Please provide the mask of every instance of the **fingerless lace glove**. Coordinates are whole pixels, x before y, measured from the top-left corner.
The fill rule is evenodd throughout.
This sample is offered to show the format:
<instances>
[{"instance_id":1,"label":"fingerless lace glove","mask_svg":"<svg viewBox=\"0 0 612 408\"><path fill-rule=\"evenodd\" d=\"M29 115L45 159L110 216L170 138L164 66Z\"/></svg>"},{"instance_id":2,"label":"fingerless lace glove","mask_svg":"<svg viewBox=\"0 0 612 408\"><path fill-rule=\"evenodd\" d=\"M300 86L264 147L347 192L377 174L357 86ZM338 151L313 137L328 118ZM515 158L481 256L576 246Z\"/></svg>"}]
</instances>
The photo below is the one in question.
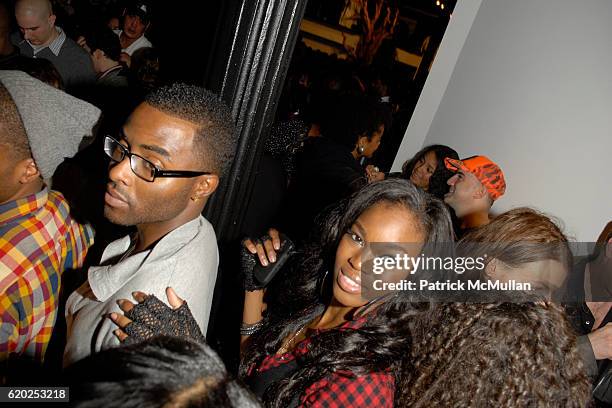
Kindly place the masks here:
<instances>
[{"instance_id":1,"label":"fingerless lace glove","mask_svg":"<svg viewBox=\"0 0 612 408\"><path fill-rule=\"evenodd\" d=\"M200 343L205 343L205 338L200 329L188 306L186 300L178 309L172 309L153 295L149 295L143 302L136 305L128 312L124 315L133 321L123 329L129 337L123 343L130 344L138 343L159 335L167 335L191 340Z\"/></svg>"}]
</instances>

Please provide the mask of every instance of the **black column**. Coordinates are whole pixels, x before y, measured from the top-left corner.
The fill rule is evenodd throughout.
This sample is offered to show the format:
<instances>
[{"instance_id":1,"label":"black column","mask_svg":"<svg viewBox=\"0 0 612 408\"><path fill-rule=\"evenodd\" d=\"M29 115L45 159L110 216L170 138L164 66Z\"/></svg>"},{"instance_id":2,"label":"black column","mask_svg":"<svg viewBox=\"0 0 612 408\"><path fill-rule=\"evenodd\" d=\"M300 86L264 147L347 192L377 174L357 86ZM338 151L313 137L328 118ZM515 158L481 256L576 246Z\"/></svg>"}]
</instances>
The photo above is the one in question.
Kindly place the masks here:
<instances>
[{"instance_id":1,"label":"black column","mask_svg":"<svg viewBox=\"0 0 612 408\"><path fill-rule=\"evenodd\" d=\"M208 88L220 94L230 107L238 127L239 139L234 163L208 204L204 215L214 226L219 243L220 255L220 264L208 329L207 340L221 355L230 371L236 371L239 360L239 336L238 329L241 319L244 292L240 272L237 238L240 234L242 223L250 197L261 155L263 141L270 131L279 97L293 52L307 0L223 0L222 7L204 84Z\"/></svg>"},{"instance_id":2,"label":"black column","mask_svg":"<svg viewBox=\"0 0 612 408\"><path fill-rule=\"evenodd\" d=\"M214 225L219 242L232 241L238 237L254 178L254 173L260 157L262 140L269 132L274 116L277 103L291 58L307 0L234 0L225 2L205 83L207 87L218 92L231 108L237 124L240 137L233 166L211 199L205 211L205 216Z\"/></svg>"}]
</instances>

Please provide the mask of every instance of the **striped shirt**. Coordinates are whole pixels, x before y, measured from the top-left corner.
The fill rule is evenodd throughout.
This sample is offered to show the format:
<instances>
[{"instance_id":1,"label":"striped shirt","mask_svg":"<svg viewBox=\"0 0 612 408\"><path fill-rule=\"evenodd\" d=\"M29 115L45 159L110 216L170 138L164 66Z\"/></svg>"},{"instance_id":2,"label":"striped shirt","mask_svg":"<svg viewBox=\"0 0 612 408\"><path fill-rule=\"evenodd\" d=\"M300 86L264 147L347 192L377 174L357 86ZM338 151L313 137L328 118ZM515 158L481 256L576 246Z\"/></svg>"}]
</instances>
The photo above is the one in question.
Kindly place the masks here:
<instances>
[{"instance_id":1,"label":"striped shirt","mask_svg":"<svg viewBox=\"0 0 612 408\"><path fill-rule=\"evenodd\" d=\"M93 231L89 225L80 225L71 218L69 206L62 194L45 188L38 193L0 205L0 361L7 359L12 354L29 358L38 361L42 361L56 320L61 276L65 270L80 267L83 263L88 249L93 243Z\"/></svg>"},{"instance_id":2,"label":"striped shirt","mask_svg":"<svg viewBox=\"0 0 612 408\"><path fill-rule=\"evenodd\" d=\"M63 84L69 93L82 87L87 87L95 82L95 74L90 54L68 37L60 27L55 27L58 35L50 44L42 46L37 46L24 39L22 35L18 32L14 32L10 38L12 43L19 48L21 55L30 58L40 58L49 60L57 70L62 78Z\"/></svg>"},{"instance_id":3,"label":"striped shirt","mask_svg":"<svg viewBox=\"0 0 612 408\"><path fill-rule=\"evenodd\" d=\"M38 46L31 43L27 40L24 40L33 48L35 57L38 52L47 47L48 47L55 56L59 56L62 46L66 40L66 35L63 30L59 27L55 27L56 31L58 32L58 36L52 42L47 45Z\"/></svg>"}]
</instances>

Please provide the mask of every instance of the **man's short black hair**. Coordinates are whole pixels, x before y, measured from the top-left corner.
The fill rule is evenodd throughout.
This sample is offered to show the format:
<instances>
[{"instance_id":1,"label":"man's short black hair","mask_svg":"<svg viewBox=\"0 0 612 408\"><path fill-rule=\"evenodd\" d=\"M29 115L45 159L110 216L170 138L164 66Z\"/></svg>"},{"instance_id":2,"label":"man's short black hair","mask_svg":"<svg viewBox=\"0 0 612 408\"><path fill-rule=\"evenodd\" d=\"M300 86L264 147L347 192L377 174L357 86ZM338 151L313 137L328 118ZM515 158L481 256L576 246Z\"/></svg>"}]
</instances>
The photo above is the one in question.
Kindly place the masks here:
<instances>
[{"instance_id":1,"label":"man's short black hair","mask_svg":"<svg viewBox=\"0 0 612 408\"><path fill-rule=\"evenodd\" d=\"M203 164L203 170L212 172L221 176L231 164L235 153L236 141L236 133L234 123L229 109L219 96L201 87L182 83L176 83L171 85L161 87L151 92L145 99L146 103L164 113L191 122L198 126L195 142L197 157Z\"/></svg>"},{"instance_id":2,"label":"man's short black hair","mask_svg":"<svg viewBox=\"0 0 612 408\"><path fill-rule=\"evenodd\" d=\"M86 41L92 53L99 48L109 58L115 61L118 61L121 53L121 47L119 38L109 27L101 26L91 31L86 37Z\"/></svg>"},{"instance_id":3,"label":"man's short black hair","mask_svg":"<svg viewBox=\"0 0 612 408\"><path fill-rule=\"evenodd\" d=\"M145 1L135 1L127 6L125 10L125 15L136 16L140 18L142 24L147 25L151 20L152 15L151 4Z\"/></svg>"},{"instance_id":4,"label":"man's short black hair","mask_svg":"<svg viewBox=\"0 0 612 408\"><path fill-rule=\"evenodd\" d=\"M25 128L23 122L16 106L9 92L4 85L0 84L0 144L9 146L13 149L12 153L19 159L31 157L31 153Z\"/></svg>"}]
</instances>

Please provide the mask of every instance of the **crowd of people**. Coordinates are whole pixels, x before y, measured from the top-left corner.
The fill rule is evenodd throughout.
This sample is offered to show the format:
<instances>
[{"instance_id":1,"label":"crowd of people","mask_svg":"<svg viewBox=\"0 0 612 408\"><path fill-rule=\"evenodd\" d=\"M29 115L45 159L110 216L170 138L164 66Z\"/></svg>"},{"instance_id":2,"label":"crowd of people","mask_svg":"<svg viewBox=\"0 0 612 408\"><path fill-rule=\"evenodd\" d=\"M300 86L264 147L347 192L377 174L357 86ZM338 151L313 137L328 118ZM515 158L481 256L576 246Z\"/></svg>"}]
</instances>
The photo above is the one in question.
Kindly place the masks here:
<instances>
[{"instance_id":1,"label":"crowd of people","mask_svg":"<svg viewBox=\"0 0 612 408\"><path fill-rule=\"evenodd\" d=\"M229 109L216 94L196 85L159 82L159 58L145 34L151 23L151 5L138 1L99 16L99 22L82 31L78 13L45 0L18 0L0 8L0 386L68 385L72 405L84 407L297 407L554 406L573 407L612 404L612 279L612 222L607 223L589 256L576 258L559 222L537 209L519 207L493 216L492 207L508 188L501 167L482 153L462 159L451 146L428 145L404 163L401 172L391 173L376 166L376 152L398 113L380 76L370 72L331 73L314 79L308 73L291 70L271 136L267 139L246 218L249 234L233 257L241 259L243 321L232 322L241 363L234 373L206 341L220 259L215 230L201 213L232 163L238 134ZM468 271L433 271L429 277L445 282L505 283L507 287L468 298L448 288L433 296L414 290L393 290L370 295L372 251L378 244L386 248L383 256L440 257L449 253L482 259L482 268ZM413 270L394 270L388 283L417 283ZM509 289L516 281L530 289ZM60 14L66 27L55 25Z\"/></svg>"}]
</instances>

